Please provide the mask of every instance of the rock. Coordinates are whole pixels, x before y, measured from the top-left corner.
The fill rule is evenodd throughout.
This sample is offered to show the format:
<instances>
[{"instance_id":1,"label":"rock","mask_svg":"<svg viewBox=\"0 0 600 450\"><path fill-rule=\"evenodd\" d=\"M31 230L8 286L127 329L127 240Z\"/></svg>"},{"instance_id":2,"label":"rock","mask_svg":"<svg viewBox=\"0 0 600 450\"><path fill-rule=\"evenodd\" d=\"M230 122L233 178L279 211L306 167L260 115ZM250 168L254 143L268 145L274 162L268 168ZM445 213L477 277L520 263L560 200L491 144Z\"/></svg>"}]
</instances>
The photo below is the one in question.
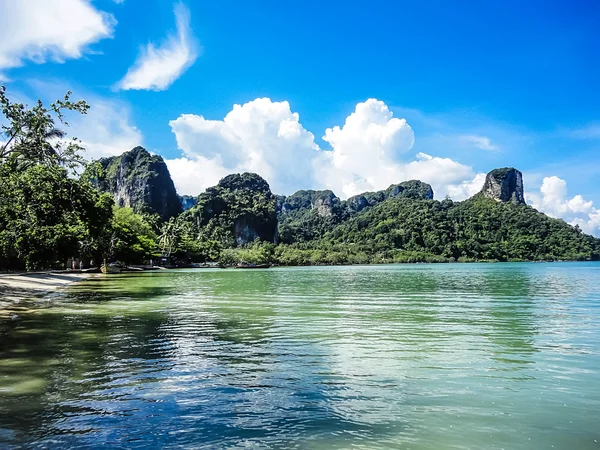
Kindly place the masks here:
<instances>
[{"instance_id":1,"label":"rock","mask_svg":"<svg viewBox=\"0 0 600 450\"><path fill-rule=\"evenodd\" d=\"M400 183L399 185L393 185L385 191L388 199L399 195L406 198L410 198L419 200L432 200L434 196L433 188L430 185L419 180L411 180Z\"/></svg>"},{"instance_id":2,"label":"rock","mask_svg":"<svg viewBox=\"0 0 600 450\"><path fill-rule=\"evenodd\" d=\"M350 213L357 213L368 207L371 207L388 199L397 197L401 197L422 200L429 200L433 199L433 191L430 185L418 180L410 180L397 184L391 185L385 191L368 192L351 197L345 202L347 208Z\"/></svg>"},{"instance_id":3,"label":"rock","mask_svg":"<svg viewBox=\"0 0 600 450\"><path fill-rule=\"evenodd\" d=\"M186 217L190 217L197 233L212 236L216 239L221 239L225 234L230 234L237 245L245 245L258 239L262 241L274 242L277 230L276 198L272 193L268 184L262 177L253 173L227 175L216 186L209 188L203 193L198 196L196 205L185 213Z\"/></svg>"},{"instance_id":4,"label":"rock","mask_svg":"<svg viewBox=\"0 0 600 450\"><path fill-rule=\"evenodd\" d=\"M378 191L376 192L367 192L360 194L351 197L345 201L345 205L349 213L357 213L368 207L374 206L379 203L386 199L386 191Z\"/></svg>"},{"instance_id":5,"label":"rock","mask_svg":"<svg viewBox=\"0 0 600 450\"><path fill-rule=\"evenodd\" d=\"M522 173L518 170L514 168L501 168L495 169L488 173L483 187L481 193L485 197L490 198L502 202L506 202L525 203Z\"/></svg>"},{"instance_id":6,"label":"rock","mask_svg":"<svg viewBox=\"0 0 600 450\"><path fill-rule=\"evenodd\" d=\"M192 208L196 205L197 201L197 198L193 196L189 195L179 195L178 197L182 206L183 210L186 211Z\"/></svg>"},{"instance_id":7,"label":"rock","mask_svg":"<svg viewBox=\"0 0 600 450\"><path fill-rule=\"evenodd\" d=\"M104 170L103 176L95 181L96 187L103 192L108 192L112 194L117 205L123 207L130 207L137 213L157 213L164 221L183 212L182 205L177 195L174 184L164 160L159 155L152 155L142 147L137 147L119 156L99 159L99 163Z\"/></svg>"},{"instance_id":8,"label":"rock","mask_svg":"<svg viewBox=\"0 0 600 450\"><path fill-rule=\"evenodd\" d=\"M322 217L331 217L337 213L341 205L340 199L330 190L300 190L288 197L284 197L278 200L278 212L282 215L289 214L301 210L315 210L318 215Z\"/></svg>"}]
</instances>

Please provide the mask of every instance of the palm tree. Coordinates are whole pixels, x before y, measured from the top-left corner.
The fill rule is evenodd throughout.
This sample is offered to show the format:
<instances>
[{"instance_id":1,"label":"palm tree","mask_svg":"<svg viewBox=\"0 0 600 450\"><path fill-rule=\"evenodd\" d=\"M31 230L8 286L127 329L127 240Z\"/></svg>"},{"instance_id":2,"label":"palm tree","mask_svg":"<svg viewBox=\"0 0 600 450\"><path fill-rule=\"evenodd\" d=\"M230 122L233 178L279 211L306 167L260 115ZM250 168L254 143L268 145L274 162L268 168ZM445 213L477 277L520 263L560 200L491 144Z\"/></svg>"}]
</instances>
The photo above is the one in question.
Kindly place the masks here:
<instances>
[{"instance_id":1,"label":"palm tree","mask_svg":"<svg viewBox=\"0 0 600 450\"><path fill-rule=\"evenodd\" d=\"M178 222L175 218L171 218L168 222L164 223L161 229L161 234L159 237L159 244L161 248L162 255L168 258L175 249L176 249L180 239L181 228Z\"/></svg>"}]
</instances>

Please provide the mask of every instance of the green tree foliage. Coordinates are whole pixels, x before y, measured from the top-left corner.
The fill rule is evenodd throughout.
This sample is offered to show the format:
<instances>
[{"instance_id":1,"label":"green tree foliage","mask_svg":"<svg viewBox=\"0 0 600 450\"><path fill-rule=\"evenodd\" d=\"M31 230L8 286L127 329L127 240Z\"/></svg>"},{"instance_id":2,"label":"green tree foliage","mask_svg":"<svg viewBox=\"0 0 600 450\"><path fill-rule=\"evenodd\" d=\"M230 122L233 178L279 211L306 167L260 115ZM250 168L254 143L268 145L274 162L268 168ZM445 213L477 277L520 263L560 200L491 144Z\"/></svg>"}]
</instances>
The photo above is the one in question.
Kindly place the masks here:
<instances>
[{"instance_id":1,"label":"green tree foliage","mask_svg":"<svg viewBox=\"0 0 600 450\"><path fill-rule=\"evenodd\" d=\"M478 196L467 201L455 203L450 200L439 201L404 198L390 199L354 217L334 228L316 245L347 245L370 254L380 254L393 257L396 261L404 257L392 256L399 251L404 254L441 256L451 261L456 260L582 260L597 259L600 255L600 240L584 234L564 221L551 218L524 204L504 203Z\"/></svg>"},{"instance_id":2,"label":"green tree foliage","mask_svg":"<svg viewBox=\"0 0 600 450\"><path fill-rule=\"evenodd\" d=\"M140 146L135 148L118 156L100 159L97 163L97 170L90 174L91 180L100 191L112 194L118 206L125 207L131 207L137 214L157 214L163 222L183 212L182 206L166 164L161 156L151 154Z\"/></svg>"},{"instance_id":3,"label":"green tree foliage","mask_svg":"<svg viewBox=\"0 0 600 450\"><path fill-rule=\"evenodd\" d=\"M110 234L110 243L107 254L109 260L115 260L127 263L141 263L156 256L157 244L157 236L149 222L144 216L137 214L130 208L123 208L114 206L113 217L108 230Z\"/></svg>"},{"instance_id":4,"label":"green tree foliage","mask_svg":"<svg viewBox=\"0 0 600 450\"><path fill-rule=\"evenodd\" d=\"M43 164L48 166L57 165L73 168L81 164L82 160L79 153L82 148L78 139L74 137L68 143L63 140L66 134L61 130L55 127L55 116L63 125L68 126L64 118L65 111L74 111L85 115L90 107L83 101L72 102L70 98L71 92L67 92L64 99L51 103L48 109L40 100L30 109L24 104L11 102L6 93L6 88L3 84L0 88L0 106L6 122L1 126L5 141L0 147L0 163L9 165L15 170L22 170L37 164Z\"/></svg>"},{"instance_id":5,"label":"green tree foliage","mask_svg":"<svg viewBox=\"0 0 600 450\"><path fill-rule=\"evenodd\" d=\"M362 194L342 202L330 191L300 191L289 197L278 196L275 200L278 217L278 245L274 246L268 238L238 243L235 238L234 218L243 216L257 206L254 189L228 189L225 182L201 195L197 206L174 221L188 228L179 234L186 237L186 245L178 244L180 253L193 253L194 241L202 247L213 244L211 256L204 252L199 260L213 259L221 249L217 257L225 264L244 262L289 265L356 264L411 262L582 260L598 259L600 255L600 241L561 220L551 218L526 205L513 202L500 202L478 195L464 202L434 201L430 186L415 180L391 186L385 191ZM260 204L270 207L272 200L266 196L267 201Z\"/></svg>"},{"instance_id":6,"label":"green tree foliage","mask_svg":"<svg viewBox=\"0 0 600 450\"><path fill-rule=\"evenodd\" d=\"M258 175L249 173L230 175L221 180L217 186L209 188L198 197L196 205L179 216L178 220L185 231L184 235L204 243L208 243L211 248L221 247L226 248L244 245L257 239L271 242L275 239L277 227L277 220L275 210L276 199L270 190L268 183Z\"/></svg>"},{"instance_id":7,"label":"green tree foliage","mask_svg":"<svg viewBox=\"0 0 600 450\"><path fill-rule=\"evenodd\" d=\"M430 185L414 180L394 185L383 191L364 193L342 202L332 191L300 191L290 197L274 196L265 180L253 173L229 175L197 197L193 207L178 215L182 209L163 161L139 147L121 156L91 164L82 164L79 142L75 139L65 144L63 131L56 128L55 119L64 125L64 111L72 111L85 114L89 106L83 102L70 102L70 93L47 108L40 102L30 109L21 104L10 103L3 86L0 90L0 104L5 118L2 128L4 142L0 149L0 266L12 268L24 266L30 269L63 265L67 258L74 256L139 263L158 255L196 261L219 260L226 264L246 263L294 265L474 261L549 260L587 260L600 258L600 241L559 220L551 218L520 202L500 202L478 195L464 202L434 201ZM99 193L94 187L114 193L118 174L128 187L127 199L135 208L114 207L112 196ZM74 176L80 167L86 168L81 177ZM173 187L164 195L161 186ZM501 170L492 172L499 176L507 175ZM168 179L168 183L153 183L159 179Z\"/></svg>"},{"instance_id":8,"label":"green tree foliage","mask_svg":"<svg viewBox=\"0 0 600 450\"><path fill-rule=\"evenodd\" d=\"M29 269L64 266L67 259L72 256L93 257L97 250L96 244L111 215L112 199L95 191L91 185L68 177L65 169L56 165L50 166L37 164L17 172L11 171L7 165L0 165L0 243L4 257L4 265L25 266Z\"/></svg>"},{"instance_id":9,"label":"green tree foliage","mask_svg":"<svg viewBox=\"0 0 600 450\"><path fill-rule=\"evenodd\" d=\"M6 95L6 90L3 85L0 89L0 103L4 117L2 128L4 142L0 148L0 246L2 253L0 265L6 268L20 268L35 269L49 267L63 267L69 257L75 256L91 258L99 253L103 235L112 217L112 199L97 192L88 180L73 178L74 171L82 165L79 142L75 138L67 143L61 140L65 133L55 127L55 118L65 125L63 113L68 110L86 114L88 107L84 101L74 102L69 101L70 93L47 108L39 101L31 110L22 104L12 103Z\"/></svg>"}]
</instances>

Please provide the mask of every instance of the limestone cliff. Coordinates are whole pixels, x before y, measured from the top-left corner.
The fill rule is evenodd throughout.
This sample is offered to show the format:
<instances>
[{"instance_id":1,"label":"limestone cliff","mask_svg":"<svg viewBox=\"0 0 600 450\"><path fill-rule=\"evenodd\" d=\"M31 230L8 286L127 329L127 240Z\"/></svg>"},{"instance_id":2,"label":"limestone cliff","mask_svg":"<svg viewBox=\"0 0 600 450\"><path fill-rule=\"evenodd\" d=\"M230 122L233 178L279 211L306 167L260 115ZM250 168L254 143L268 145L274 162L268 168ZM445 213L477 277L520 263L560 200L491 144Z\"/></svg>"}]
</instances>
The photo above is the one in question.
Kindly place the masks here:
<instances>
[{"instance_id":1,"label":"limestone cliff","mask_svg":"<svg viewBox=\"0 0 600 450\"><path fill-rule=\"evenodd\" d=\"M186 211L192 208L196 205L198 199L194 196L188 195L179 195L178 197L181 203L183 210Z\"/></svg>"},{"instance_id":2,"label":"limestone cliff","mask_svg":"<svg viewBox=\"0 0 600 450\"><path fill-rule=\"evenodd\" d=\"M433 190L429 184L416 180L411 180L389 186L386 190L374 192L368 192L351 197L344 203L350 213L357 213L368 207L374 206L390 198L401 197L416 199L429 200L433 199Z\"/></svg>"},{"instance_id":3,"label":"limestone cliff","mask_svg":"<svg viewBox=\"0 0 600 450\"><path fill-rule=\"evenodd\" d=\"M164 221L182 212L182 205L178 197L168 169L162 157L156 155L152 155L142 147L137 147L119 156L99 159L99 162L103 169L103 174L96 182L97 188L102 191L111 193L117 205L125 207L131 207L136 213L157 213Z\"/></svg>"},{"instance_id":4,"label":"limestone cliff","mask_svg":"<svg viewBox=\"0 0 600 450\"><path fill-rule=\"evenodd\" d=\"M520 171L514 168L500 168L493 170L487 174L485 182L480 194L487 198L491 198L498 201L503 202L525 203L524 194L522 174Z\"/></svg>"},{"instance_id":5,"label":"limestone cliff","mask_svg":"<svg viewBox=\"0 0 600 450\"><path fill-rule=\"evenodd\" d=\"M341 206L341 200L330 190L300 190L288 197L281 197L278 206L278 212L282 215L287 215L300 210L314 210L317 215L323 217L329 217L337 214Z\"/></svg>"},{"instance_id":6,"label":"limestone cliff","mask_svg":"<svg viewBox=\"0 0 600 450\"><path fill-rule=\"evenodd\" d=\"M244 245L257 239L263 241L274 242L277 228L276 205L276 198L272 193L268 184L262 177L253 173L231 174L221 180L218 185L210 188L198 196L196 205L184 213L183 219L191 223L195 234L204 236L205 239L217 241L227 245Z\"/></svg>"}]
</instances>

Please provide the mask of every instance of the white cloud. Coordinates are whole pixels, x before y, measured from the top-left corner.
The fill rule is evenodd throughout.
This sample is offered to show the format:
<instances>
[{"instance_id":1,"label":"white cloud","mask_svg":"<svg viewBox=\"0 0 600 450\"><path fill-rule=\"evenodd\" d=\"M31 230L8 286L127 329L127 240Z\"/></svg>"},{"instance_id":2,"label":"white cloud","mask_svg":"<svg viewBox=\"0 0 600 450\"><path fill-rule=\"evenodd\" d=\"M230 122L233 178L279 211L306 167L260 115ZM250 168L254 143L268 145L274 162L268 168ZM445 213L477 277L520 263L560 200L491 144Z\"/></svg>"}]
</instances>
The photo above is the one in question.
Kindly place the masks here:
<instances>
[{"instance_id":1,"label":"white cloud","mask_svg":"<svg viewBox=\"0 0 600 450\"><path fill-rule=\"evenodd\" d=\"M588 233L598 235L600 234L600 212L593 205L593 201L586 201L580 194L568 199L568 191L566 181L556 176L550 176L543 179L539 194L534 192L526 192L526 200L535 208L555 218L561 218L573 225L579 225L582 230Z\"/></svg>"},{"instance_id":2,"label":"white cloud","mask_svg":"<svg viewBox=\"0 0 600 450\"><path fill-rule=\"evenodd\" d=\"M577 225L585 232L593 235L600 238L600 210L593 209L595 210L586 217L587 218L577 217L570 222L573 226Z\"/></svg>"},{"instance_id":3,"label":"white cloud","mask_svg":"<svg viewBox=\"0 0 600 450\"><path fill-rule=\"evenodd\" d=\"M143 49L134 64L128 71L124 78L119 82L117 88L125 90L153 90L158 91L166 89L177 79L194 63L198 56L199 48L190 28L190 16L189 11L185 5L177 3L174 10L176 21L176 33L170 34L160 46L150 43Z\"/></svg>"},{"instance_id":4,"label":"white cloud","mask_svg":"<svg viewBox=\"0 0 600 450\"><path fill-rule=\"evenodd\" d=\"M342 127L337 126L327 129L323 138L332 148L332 152L322 152L315 161L316 178L323 186L332 190L342 197L348 197L363 192L385 187L404 179L403 169L398 163L400 157L411 149L414 143L414 132L405 119L394 118L393 114L383 102L370 99L357 105L354 112L347 117Z\"/></svg>"},{"instance_id":5,"label":"white cloud","mask_svg":"<svg viewBox=\"0 0 600 450\"><path fill-rule=\"evenodd\" d=\"M433 188L436 198L443 198L449 194L449 189L454 185L462 182L473 177L474 173L471 167L462 164L449 158L434 157L421 152L417 154L417 160L406 164L405 175L405 179L417 179L429 183Z\"/></svg>"},{"instance_id":6,"label":"white cloud","mask_svg":"<svg viewBox=\"0 0 600 450\"><path fill-rule=\"evenodd\" d=\"M27 59L39 64L50 60L63 63L66 59L80 58L88 50L90 45L104 38L111 37L116 22L113 16L96 9L86 0L0 0L0 70L22 66Z\"/></svg>"},{"instance_id":7,"label":"white cloud","mask_svg":"<svg viewBox=\"0 0 600 450\"><path fill-rule=\"evenodd\" d=\"M130 113L127 106L115 101L93 97L89 99L91 107L87 115L75 117L69 121L70 127L69 134L79 137L86 150L84 155L86 159L96 159L102 157L118 155L135 147L142 144L143 139L140 131L130 123Z\"/></svg>"},{"instance_id":8,"label":"white cloud","mask_svg":"<svg viewBox=\"0 0 600 450\"><path fill-rule=\"evenodd\" d=\"M464 144L483 150L488 151L495 151L500 150L498 146L492 143L492 141L489 137L478 135L463 135L459 137L459 141Z\"/></svg>"},{"instance_id":9,"label":"white cloud","mask_svg":"<svg viewBox=\"0 0 600 450\"><path fill-rule=\"evenodd\" d=\"M224 177L232 172L226 169L215 160L202 157L197 157L193 159L182 157L174 159L166 159L165 161L175 185L177 192L181 194L197 195L206 189L207 187L214 186Z\"/></svg>"},{"instance_id":10,"label":"white cloud","mask_svg":"<svg viewBox=\"0 0 600 450\"><path fill-rule=\"evenodd\" d=\"M223 120L208 120L201 116L185 114L169 123L176 136L178 146L185 154L186 158L168 162L170 166L178 169L185 173L196 172L196 179L189 177L191 184L174 174L176 184L188 187L185 193L196 194L215 183L222 175L234 172L249 171L255 172L266 178L276 192L289 192L310 186L312 179L312 171L311 162L319 148L314 141L314 136L301 125L298 114L291 112L289 102L273 102L269 99L263 98L240 105L235 105Z\"/></svg>"},{"instance_id":11,"label":"white cloud","mask_svg":"<svg viewBox=\"0 0 600 450\"><path fill-rule=\"evenodd\" d=\"M415 161L407 156L414 144L414 132L404 119L395 118L385 103L372 99L357 105L355 109L346 119L344 125L327 129L323 138L332 148L323 152L315 142L314 135L303 127L298 114L292 111L288 102L274 102L266 97L240 105L235 105L223 120L209 120L199 115L185 114L170 122L170 126L185 157L167 161L177 187L182 193L196 194L213 185L223 176L231 172L252 171L266 178L275 193L290 194L299 189L328 188L343 198L366 191L384 189L391 184L410 179L420 179L431 184L439 199L448 192L449 185L458 184L475 177L472 169L451 159L436 157L420 153Z\"/></svg>"},{"instance_id":12,"label":"white cloud","mask_svg":"<svg viewBox=\"0 0 600 450\"><path fill-rule=\"evenodd\" d=\"M486 177L486 173L479 173L471 180L467 180L462 182L458 184L454 184L448 185L448 195L455 201L461 201L465 199L469 198L481 191L485 182Z\"/></svg>"}]
</instances>

